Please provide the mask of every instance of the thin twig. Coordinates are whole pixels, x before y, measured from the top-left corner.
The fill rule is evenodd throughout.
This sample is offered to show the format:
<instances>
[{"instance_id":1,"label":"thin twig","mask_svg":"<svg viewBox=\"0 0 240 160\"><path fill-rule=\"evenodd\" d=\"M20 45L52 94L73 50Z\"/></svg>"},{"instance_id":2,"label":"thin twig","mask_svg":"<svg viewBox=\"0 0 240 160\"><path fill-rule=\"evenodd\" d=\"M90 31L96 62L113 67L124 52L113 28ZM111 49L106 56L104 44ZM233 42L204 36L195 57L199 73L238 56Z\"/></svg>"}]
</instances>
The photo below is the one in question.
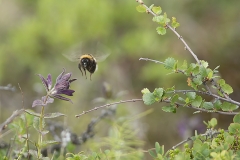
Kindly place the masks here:
<instances>
[{"instance_id":1,"label":"thin twig","mask_svg":"<svg viewBox=\"0 0 240 160\"><path fill-rule=\"evenodd\" d=\"M74 116L77 118L78 118L83 115L90 112L103 108L114 105L118 104L131 102L142 101L142 99L131 99L133 100L128 100L116 102L108 104L93 108L93 109L87 111L83 111L81 114L77 115Z\"/></svg>"},{"instance_id":2,"label":"thin twig","mask_svg":"<svg viewBox=\"0 0 240 160\"><path fill-rule=\"evenodd\" d=\"M214 137L213 136L217 135L215 134L219 134L222 132L218 132L215 130L209 129L211 130L207 130L206 133L198 135L198 136L202 137L206 136L206 138L210 137L210 139ZM197 137L195 136L191 136L193 137L189 137L186 139L173 146L170 150L166 151L169 152L171 150L173 150L177 148L179 146L189 141L193 140L193 138Z\"/></svg>"},{"instance_id":3,"label":"thin twig","mask_svg":"<svg viewBox=\"0 0 240 160\"><path fill-rule=\"evenodd\" d=\"M139 60L151 61L157 63L159 63L165 65L165 63L160 61L155 60L147 58L140 58Z\"/></svg>"},{"instance_id":4,"label":"thin twig","mask_svg":"<svg viewBox=\"0 0 240 160\"><path fill-rule=\"evenodd\" d=\"M212 85L216 87L217 89L218 87L220 91L224 96L224 97L230 100L232 100L222 89L215 81L213 78L211 81Z\"/></svg>"},{"instance_id":5,"label":"thin twig","mask_svg":"<svg viewBox=\"0 0 240 160\"><path fill-rule=\"evenodd\" d=\"M202 94L211 96L217 99L218 99L234 104L240 106L240 102L232 100L231 98L229 101L229 99L221 97L217 95L212 93L206 92L195 90L173 90L175 91L170 91L174 93L175 92L183 92L181 93L189 92L194 92Z\"/></svg>"},{"instance_id":6,"label":"thin twig","mask_svg":"<svg viewBox=\"0 0 240 160\"><path fill-rule=\"evenodd\" d=\"M28 140L29 140L28 133L29 133L28 130L28 126L26 114L24 114L25 120L25 124L26 130L27 136L26 134L27 138L26 140L27 146L27 155L28 153L27 158L30 159L29 145ZM23 92L19 83L18 82L18 86L21 92L22 98L22 107L25 111L24 99L24 95Z\"/></svg>"},{"instance_id":7,"label":"thin twig","mask_svg":"<svg viewBox=\"0 0 240 160\"><path fill-rule=\"evenodd\" d=\"M185 46L185 47L191 54L197 62L198 64L202 64L201 63L197 56L196 55L191 49L185 41L182 36L180 36L178 32L172 27L168 24L166 24L166 28L168 28L174 32L177 36L183 43ZM143 6L145 7L147 12L152 14L153 16L157 16L149 7L144 4L142 0L140 1L136 1L138 2Z\"/></svg>"},{"instance_id":8,"label":"thin twig","mask_svg":"<svg viewBox=\"0 0 240 160\"><path fill-rule=\"evenodd\" d=\"M180 104L182 103L175 102L174 104L178 106L180 106L194 109L200 111L210 113L217 113L227 115L236 115L240 113L238 112L227 112L221 111L209 110L201 108L195 107L191 105L187 105L187 106L184 104ZM171 103L171 101L169 100L162 100L162 102Z\"/></svg>"},{"instance_id":9,"label":"thin twig","mask_svg":"<svg viewBox=\"0 0 240 160\"><path fill-rule=\"evenodd\" d=\"M157 60L146 58L140 58L139 60L149 61L162 64L165 65L167 65L165 63ZM180 72L180 73L184 74L186 73L182 70L178 69L174 72L176 73ZM169 67L170 67L170 66L169 65Z\"/></svg>"},{"instance_id":10,"label":"thin twig","mask_svg":"<svg viewBox=\"0 0 240 160\"><path fill-rule=\"evenodd\" d=\"M205 84L204 84L206 88L208 91L209 92L195 91L192 92L198 92L202 94L206 94L222 100L235 104L239 106L240 106L240 102L235 101L233 100L227 95L223 92L221 88L220 89L221 93L223 94L225 98L223 98L212 93L209 87ZM160 61L147 58L141 58L138 60L152 61L150 62L159 63L165 65L165 63ZM177 71L183 74L185 73L183 72L185 71L181 70L178 69ZM211 80L214 82L212 82L215 87L219 87L215 84L214 80Z\"/></svg>"}]
</instances>

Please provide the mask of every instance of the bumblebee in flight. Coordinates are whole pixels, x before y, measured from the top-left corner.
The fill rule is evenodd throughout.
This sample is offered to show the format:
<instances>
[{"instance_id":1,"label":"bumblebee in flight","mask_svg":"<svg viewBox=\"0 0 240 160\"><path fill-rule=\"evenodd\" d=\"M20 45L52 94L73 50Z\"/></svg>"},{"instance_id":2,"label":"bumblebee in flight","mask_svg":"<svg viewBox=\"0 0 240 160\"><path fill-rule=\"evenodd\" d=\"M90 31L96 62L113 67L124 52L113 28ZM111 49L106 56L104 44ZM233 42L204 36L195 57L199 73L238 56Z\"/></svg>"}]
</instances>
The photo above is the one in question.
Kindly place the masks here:
<instances>
[{"instance_id":1,"label":"bumblebee in flight","mask_svg":"<svg viewBox=\"0 0 240 160\"><path fill-rule=\"evenodd\" d=\"M85 54L79 57L80 61L78 65L78 67L80 70L83 76L83 71L87 79L86 73L86 69L90 74L90 79L91 81L91 76L97 69L97 62L95 58L90 54Z\"/></svg>"},{"instance_id":2,"label":"bumblebee in flight","mask_svg":"<svg viewBox=\"0 0 240 160\"><path fill-rule=\"evenodd\" d=\"M83 73L86 77L87 80L86 69L90 74L90 81L91 79L92 74L96 72L98 67L97 65L97 61L102 61L106 59L109 55L110 54L106 53L106 49L103 49L103 46L98 44L93 46L94 45L86 45L81 44L74 47L69 51L67 53L63 54L65 57L71 61L79 61L78 67L82 74L83 76ZM90 51L89 52L89 47L92 50ZM92 53L94 54L89 54ZM95 58L96 57L98 58Z\"/></svg>"}]
</instances>

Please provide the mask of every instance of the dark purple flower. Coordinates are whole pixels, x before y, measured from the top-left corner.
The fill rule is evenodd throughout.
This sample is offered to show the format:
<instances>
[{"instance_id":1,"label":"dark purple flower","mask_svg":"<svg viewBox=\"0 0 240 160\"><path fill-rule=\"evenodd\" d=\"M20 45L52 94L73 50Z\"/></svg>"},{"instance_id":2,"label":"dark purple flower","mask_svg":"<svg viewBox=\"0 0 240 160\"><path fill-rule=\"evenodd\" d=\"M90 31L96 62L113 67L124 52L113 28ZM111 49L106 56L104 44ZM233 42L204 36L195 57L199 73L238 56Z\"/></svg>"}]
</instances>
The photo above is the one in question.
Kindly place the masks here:
<instances>
[{"instance_id":1,"label":"dark purple flower","mask_svg":"<svg viewBox=\"0 0 240 160\"><path fill-rule=\"evenodd\" d=\"M62 95L73 96L74 90L69 89L70 87L70 83L76 80L77 79L70 79L71 77L71 73L69 73L63 74L65 73L65 69L63 69L63 72L58 76L56 80L56 83L53 88L52 85L52 79L50 73L47 78L46 80L41 74L38 74L47 92L47 96L42 97L42 100L35 100L33 103L32 107L34 107L40 105L42 106L47 104L49 103L53 103L53 100L52 98L56 98L67 101L69 101L72 103L70 99L62 96ZM51 99L50 100L49 96L52 97ZM48 99L45 98L48 97Z\"/></svg>"}]
</instances>

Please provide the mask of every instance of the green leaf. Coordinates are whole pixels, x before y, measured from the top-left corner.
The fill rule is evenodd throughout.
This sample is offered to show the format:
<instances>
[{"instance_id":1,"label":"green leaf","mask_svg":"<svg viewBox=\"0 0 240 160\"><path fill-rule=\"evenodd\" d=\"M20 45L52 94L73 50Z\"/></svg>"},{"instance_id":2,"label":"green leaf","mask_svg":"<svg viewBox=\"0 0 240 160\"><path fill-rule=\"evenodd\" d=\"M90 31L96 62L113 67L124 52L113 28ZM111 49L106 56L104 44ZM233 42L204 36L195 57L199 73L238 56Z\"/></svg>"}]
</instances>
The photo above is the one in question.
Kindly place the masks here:
<instances>
[{"instance_id":1,"label":"green leaf","mask_svg":"<svg viewBox=\"0 0 240 160\"><path fill-rule=\"evenodd\" d=\"M208 62L207 62L203 60L200 61L202 66L206 68L208 67Z\"/></svg>"},{"instance_id":2,"label":"green leaf","mask_svg":"<svg viewBox=\"0 0 240 160\"><path fill-rule=\"evenodd\" d=\"M197 96L194 100L193 102L192 100L192 106L196 107L200 107L200 106L202 102L202 97L201 96Z\"/></svg>"},{"instance_id":3,"label":"green leaf","mask_svg":"<svg viewBox=\"0 0 240 160\"><path fill-rule=\"evenodd\" d=\"M229 94L233 93L233 90L231 86L227 84L225 84L221 86L223 91L227 94Z\"/></svg>"},{"instance_id":4,"label":"green leaf","mask_svg":"<svg viewBox=\"0 0 240 160\"><path fill-rule=\"evenodd\" d=\"M152 4L149 8L151 11L154 6L154 4Z\"/></svg>"},{"instance_id":5,"label":"green leaf","mask_svg":"<svg viewBox=\"0 0 240 160\"><path fill-rule=\"evenodd\" d=\"M143 94L148 93L150 93L149 89L147 88L145 88L141 90L142 95Z\"/></svg>"},{"instance_id":6,"label":"green leaf","mask_svg":"<svg viewBox=\"0 0 240 160\"><path fill-rule=\"evenodd\" d=\"M153 93L156 99L157 98L156 102L157 101L161 100L163 95L163 90L164 92L163 88L156 88Z\"/></svg>"},{"instance_id":7,"label":"green leaf","mask_svg":"<svg viewBox=\"0 0 240 160\"><path fill-rule=\"evenodd\" d=\"M234 116L233 121L235 123L240 123L240 114L238 114Z\"/></svg>"},{"instance_id":8,"label":"green leaf","mask_svg":"<svg viewBox=\"0 0 240 160\"><path fill-rule=\"evenodd\" d=\"M149 153L152 157L157 158L157 157L156 153L152 150L148 150Z\"/></svg>"},{"instance_id":9,"label":"green leaf","mask_svg":"<svg viewBox=\"0 0 240 160\"><path fill-rule=\"evenodd\" d=\"M181 67L179 67L183 70L186 70L188 66L187 63L187 61L185 59L184 61Z\"/></svg>"},{"instance_id":10,"label":"green leaf","mask_svg":"<svg viewBox=\"0 0 240 160\"><path fill-rule=\"evenodd\" d=\"M177 71L178 69L178 61L176 61L174 65L174 70Z\"/></svg>"},{"instance_id":11,"label":"green leaf","mask_svg":"<svg viewBox=\"0 0 240 160\"><path fill-rule=\"evenodd\" d=\"M238 107L238 106L234 104L227 102L223 102L222 107L221 107L223 111L233 111L239 108Z\"/></svg>"},{"instance_id":12,"label":"green leaf","mask_svg":"<svg viewBox=\"0 0 240 160\"><path fill-rule=\"evenodd\" d=\"M213 71L211 69L208 73L208 77L207 75L208 79L212 79L213 77Z\"/></svg>"},{"instance_id":13,"label":"green leaf","mask_svg":"<svg viewBox=\"0 0 240 160\"><path fill-rule=\"evenodd\" d=\"M176 62L176 60L174 58L171 57L167 58L164 62L164 67L167 69L173 69Z\"/></svg>"},{"instance_id":14,"label":"green leaf","mask_svg":"<svg viewBox=\"0 0 240 160\"><path fill-rule=\"evenodd\" d=\"M172 24L171 24L173 28L176 28L180 26L180 25L177 21L175 17L172 17Z\"/></svg>"},{"instance_id":15,"label":"green leaf","mask_svg":"<svg viewBox=\"0 0 240 160\"><path fill-rule=\"evenodd\" d=\"M174 103L178 100L179 96L180 95L176 94L172 96L171 99L171 105L176 104Z\"/></svg>"},{"instance_id":16,"label":"green leaf","mask_svg":"<svg viewBox=\"0 0 240 160\"><path fill-rule=\"evenodd\" d=\"M45 147L49 145L58 144L61 142L51 140L49 141L43 141L40 145L41 147Z\"/></svg>"},{"instance_id":17,"label":"green leaf","mask_svg":"<svg viewBox=\"0 0 240 160\"><path fill-rule=\"evenodd\" d=\"M153 104L154 102L155 104L155 95L154 97L153 93L147 93L143 95L143 98L144 104L149 105Z\"/></svg>"},{"instance_id":18,"label":"green leaf","mask_svg":"<svg viewBox=\"0 0 240 160\"><path fill-rule=\"evenodd\" d=\"M220 85L221 88L225 83L225 80L221 79L220 80L219 79L217 83Z\"/></svg>"},{"instance_id":19,"label":"green leaf","mask_svg":"<svg viewBox=\"0 0 240 160\"><path fill-rule=\"evenodd\" d=\"M227 138L225 140L229 145L233 145L231 144L233 143L235 138L234 137L234 136L229 135L225 137Z\"/></svg>"},{"instance_id":20,"label":"green leaf","mask_svg":"<svg viewBox=\"0 0 240 160\"><path fill-rule=\"evenodd\" d=\"M192 70L192 73L194 76L199 74L200 70L199 66L195 66Z\"/></svg>"},{"instance_id":21,"label":"green leaf","mask_svg":"<svg viewBox=\"0 0 240 160\"><path fill-rule=\"evenodd\" d=\"M156 22L162 25L164 24L164 16L162 15L158 15L160 16L154 16L152 20L154 21L152 22Z\"/></svg>"},{"instance_id":22,"label":"green leaf","mask_svg":"<svg viewBox=\"0 0 240 160\"><path fill-rule=\"evenodd\" d=\"M194 100L196 97L196 93L194 92L187 92L186 95L190 100Z\"/></svg>"},{"instance_id":23,"label":"green leaf","mask_svg":"<svg viewBox=\"0 0 240 160\"><path fill-rule=\"evenodd\" d=\"M153 7L152 10L154 13L158 15L162 13L162 10L160 6L156 7Z\"/></svg>"},{"instance_id":24,"label":"green leaf","mask_svg":"<svg viewBox=\"0 0 240 160\"><path fill-rule=\"evenodd\" d=\"M192 101L187 97L185 100L185 103L188 104Z\"/></svg>"},{"instance_id":25,"label":"green leaf","mask_svg":"<svg viewBox=\"0 0 240 160\"><path fill-rule=\"evenodd\" d=\"M24 111L29 114L34 116L38 117L42 116L40 114L28 109Z\"/></svg>"},{"instance_id":26,"label":"green leaf","mask_svg":"<svg viewBox=\"0 0 240 160\"><path fill-rule=\"evenodd\" d=\"M158 142L155 142L155 149L158 156L159 158L159 155L163 155L164 153L164 146L160 146Z\"/></svg>"},{"instance_id":27,"label":"green leaf","mask_svg":"<svg viewBox=\"0 0 240 160\"><path fill-rule=\"evenodd\" d=\"M50 113L44 114L44 118L56 118L61 116L65 116L66 115L58 112L54 113Z\"/></svg>"},{"instance_id":28,"label":"green leaf","mask_svg":"<svg viewBox=\"0 0 240 160\"><path fill-rule=\"evenodd\" d=\"M33 122L33 126L38 132L39 130L39 118L38 117L34 117Z\"/></svg>"},{"instance_id":29,"label":"green leaf","mask_svg":"<svg viewBox=\"0 0 240 160\"><path fill-rule=\"evenodd\" d=\"M209 122L209 125L212 127L210 128L214 128L217 124L217 119L216 118L212 118Z\"/></svg>"},{"instance_id":30,"label":"green leaf","mask_svg":"<svg viewBox=\"0 0 240 160\"><path fill-rule=\"evenodd\" d=\"M201 75L197 75L197 76L193 78L193 83L197 85L201 85L203 83L202 80L202 76Z\"/></svg>"},{"instance_id":31,"label":"green leaf","mask_svg":"<svg viewBox=\"0 0 240 160\"><path fill-rule=\"evenodd\" d=\"M137 11L141 13L146 12L146 8L142 5L138 5L136 8Z\"/></svg>"},{"instance_id":32,"label":"green leaf","mask_svg":"<svg viewBox=\"0 0 240 160\"><path fill-rule=\"evenodd\" d=\"M206 110L210 110L214 108L213 104L211 103L213 102L204 102L203 104L203 108L208 109Z\"/></svg>"},{"instance_id":33,"label":"green leaf","mask_svg":"<svg viewBox=\"0 0 240 160\"><path fill-rule=\"evenodd\" d=\"M220 110L222 106L222 104L220 100L218 100L214 102L214 107L216 110Z\"/></svg>"},{"instance_id":34,"label":"green leaf","mask_svg":"<svg viewBox=\"0 0 240 160\"><path fill-rule=\"evenodd\" d=\"M161 27L157 27L156 29L158 34L163 35L167 34L166 33L166 29L165 28L160 26Z\"/></svg>"},{"instance_id":35,"label":"green leaf","mask_svg":"<svg viewBox=\"0 0 240 160\"><path fill-rule=\"evenodd\" d=\"M163 106L162 109L164 112L169 112L176 113L176 109L175 105L172 105L168 106Z\"/></svg>"},{"instance_id":36,"label":"green leaf","mask_svg":"<svg viewBox=\"0 0 240 160\"><path fill-rule=\"evenodd\" d=\"M185 99L181 97L179 97L178 100L180 101L185 102Z\"/></svg>"},{"instance_id":37,"label":"green leaf","mask_svg":"<svg viewBox=\"0 0 240 160\"><path fill-rule=\"evenodd\" d=\"M43 117L42 122L40 125L40 118L36 117L34 117L33 122L33 127L39 132L41 131L39 130L40 126L41 125L42 130L45 126L45 121Z\"/></svg>"},{"instance_id":38,"label":"green leaf","mask_svg":"<svg viewBox=\"0 0 240 160\"><path fill-rule=\"evenodd\" d=\"M192 64L189 64L189 66L186 71L187 75L191 75L193 71L194 68L198 66L194 63L190 63Z\"/></svg>"},{"instance_id":39,"label":"green leaf","mask_svg":"<svg viewBox=\"0 0 240 160\"><path fill-rule=\"evenodd\" d=\"M160 153L161 152L161 148L158 142L155 142L155 147L156 153Z\"/></svg>"},{"instance_id":40,"label":"green leaf","mask_svg":"<svg viewBox=\"0 0 240 160\"><path fill-rule=\"evenodd\" d=\"M170 21L169 17L168 19L167 17L167 13L165 11L164 16L164 20L165 24L169 23Z\"/></svg>"},{"instance_id":41,"label":"green leaf","mask_svg":"<svg viewBox=\"0 0 240 160\"><path fill-rule=\"evenodd\" d=\"M202 77L207 77L208 73L207 74L207 69L205 67L201 66L199 68L199 73L200 73Z\"/></svg>"},{"instance_id":42,"label":"green leaf","mask_svg":"<svg viewBox=\"0 0 240 160\"><path fill-rule=\"evenodd\" d=\"M238 123L231 123L229 127L228 128L229 133L234 135L238 135L239 137L240 133L240 124Z\"/></svg>"}]
</instances>

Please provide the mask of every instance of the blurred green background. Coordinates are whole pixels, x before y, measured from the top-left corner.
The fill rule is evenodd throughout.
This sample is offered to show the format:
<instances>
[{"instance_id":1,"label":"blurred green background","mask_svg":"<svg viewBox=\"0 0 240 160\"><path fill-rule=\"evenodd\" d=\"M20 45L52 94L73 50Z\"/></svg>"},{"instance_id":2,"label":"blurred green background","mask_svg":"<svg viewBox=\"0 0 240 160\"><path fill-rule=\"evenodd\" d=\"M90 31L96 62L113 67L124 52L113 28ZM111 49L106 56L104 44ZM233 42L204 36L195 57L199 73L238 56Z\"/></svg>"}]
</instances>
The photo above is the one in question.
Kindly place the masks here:
<instances>
[{"instance_id":1,"label":"blurred green background","mask_svg":"<svg viewBox=\"0 0 240 160\"><path fill-rule=\"evenodd\" d=\"M72 77L79 79L71 85L75 92L71 98L74 104L57 100L47 108L46 112L58 111L68 115L65 119L67 124L71 124L70 128L79 133L84 131L91 118L100 114L100 110L85 115L79 119L75 119L75 115L99 105L91 103L93 99L102 96L102 86L105 81L112 86L114 94L124 90L128 93L114 101L141 97L141 89L148 87L151 91L156 87L170 87L175 85L176 89L188 89L185 76L178 74L168 75L163 66L153 63L139 60L140 56L163 61L168 57L173 57L181 62L185 59L189 62L195 62L175 35L168 30L167 35L163 36L157 35L156 30L157 25L151 21L152 15L138 13L135 8L138 4L133 0L106 0L102 1L96 0L17 0L0 0L0 86L11 84L17 88L15 92L0 90L0 123L10 116L14 110L22 108L22 96L17 84L19 83L24 93L24 108L31 108L32 101L44 95L45 91L37 75L41 74L45 77L50 73L54 78L61 73L63 66L68 72L72 72ZM169 17L175 16L181 25L178 29L179 32L199 58L208 61L212 69L219 65L221 76L233 87L234 92L230 97L240 102L240 76L239 72L240 66L240 21L239 12L240 1L234 1L214 0L210 1L170 0L165 1L151 0L144 0L149 7L151 4L160 5ZM157 141L168 149L183 139L181 127L182 123L190 130L184 130L191 135L193 131L201 126L203 120L208 121L212 117L217 117L220 121L219 126L224 128L231 121L232 117L210 114L192 115L193 110L182 108L178 110L176 114L164 113L161 109L161 104L150 106L145 106L140 102L119 105L116 117L126 116L128 117L135 116L144 111L153 108L154 112L136 121L135 129L139 130L139 138L145 141L144 149L152 148ZM99 71L92 75L92 80L85 79L77 67L77 63L72 62L65 58L62 54L67 52L73 46L81 42L100 42L106 48L106 52L112 54L104 61L99 63ZM98 137L105 133L98 127ZM38 111L37 107L33 109Z\"/></svg>"}]
</instances>

